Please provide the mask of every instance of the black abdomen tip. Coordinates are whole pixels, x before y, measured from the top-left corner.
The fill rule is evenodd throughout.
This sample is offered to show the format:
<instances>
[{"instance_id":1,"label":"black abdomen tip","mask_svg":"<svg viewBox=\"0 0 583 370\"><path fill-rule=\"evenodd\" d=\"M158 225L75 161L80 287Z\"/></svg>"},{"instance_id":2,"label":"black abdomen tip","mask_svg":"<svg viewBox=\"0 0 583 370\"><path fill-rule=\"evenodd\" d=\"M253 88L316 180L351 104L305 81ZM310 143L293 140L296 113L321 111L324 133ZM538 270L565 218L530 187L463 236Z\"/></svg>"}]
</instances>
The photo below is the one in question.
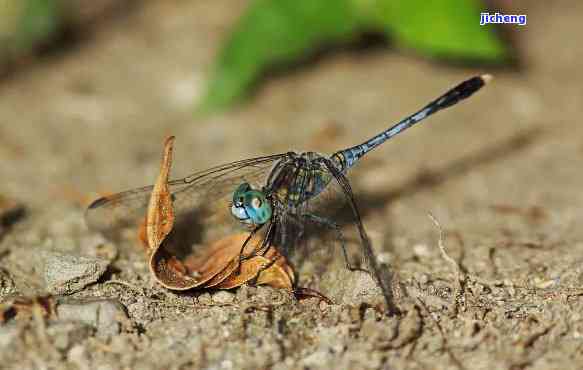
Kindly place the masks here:
<instances>
[{"instance_id":1,"label":"black abdomen tip","mask_svg":"<svg viewBox=\"0 0 583 370\"><path fill-rule=\"evenodd\" d=\"M435 101L437 106L437 110L451 106L466 98L467 98L473 94L485 85L492 79L492 75L484 74L486 75L476 76L462 82L447 92L440 98Z\"/></svg>"},{"instance_id":2,"label":"black abdomen tip","mask_svg":"<svg viewBox=\"0 0 583 370\"><path fill-rule=\"evenodd\" d=\"M470 96L484 86L491 79L491 75L484 75L482 76L476 76L465 81L461 83L453 89L452 93L457 90L458 100L464 99Z\"/></svg>"}]
</instances>

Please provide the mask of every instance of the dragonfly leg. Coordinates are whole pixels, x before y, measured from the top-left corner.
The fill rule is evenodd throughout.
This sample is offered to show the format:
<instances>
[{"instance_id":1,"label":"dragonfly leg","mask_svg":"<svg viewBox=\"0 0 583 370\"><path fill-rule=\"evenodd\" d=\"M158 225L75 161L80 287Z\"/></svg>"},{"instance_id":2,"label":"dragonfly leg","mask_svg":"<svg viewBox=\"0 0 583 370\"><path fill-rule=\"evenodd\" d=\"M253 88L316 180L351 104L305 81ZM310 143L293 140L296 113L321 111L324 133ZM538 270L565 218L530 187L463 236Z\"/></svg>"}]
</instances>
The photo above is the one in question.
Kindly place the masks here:
<instances>
[{"instance_id":1,"label":"dragonfly leg","mask_svg":"<svg viewBox=\"0 0 583 370\"><path fill-rule=\"evenodd\" d=\"M318 298L322 303L322 301L332 306L333 302L333 301L321 293L315 290L310 288L300 287L296 287L293 291L293 293L298 300L300 300L310 298Z\"/></svg>"},{"instance_id":2,"label":"dragonfly leg","mask_svg":"<svg viewBox=\"0 0 583 370\"><path fill-rule=\"evenodd\" d=\"M271 267L271 266L282 256L278 255L268 263L260 268L252 279L248 282L250 286L251 285L256 285L258 279L261 273ZM269 245L266 249L265 247L266 252L269 248Z\"/></svg>"},{"instance_id":3,"label":"dragonfly leg","mask_svg":"<svg viewBox=\"0 0 583 370\"><path fill-rule=\"evenodd\" d=\"M248 243L263 226L263 224L262 224L253 229L242 245L239 254L238 267L237 265L236 274L240 274L241 270L241 266L242 262L248 258L250 258L250 256L245 256L244 254L244 250ZM253 256L251 253L251 257Z\"/></svg>"},{"instance_id":4,"label":"dragonfly leg","mask_svg":"<svg viewBox=\"0 0 583 370\"><path fill-rule=\"evenodd\" d=\"M351 271L364 271L361 268L353 267L349 260L346 245L346 241L343 234L340 226L336 223L326 218L321 217L307 212L304 216L307 220L320 225L327 227L335 232L340 243L347 269Z\"/></svg>"},{"instance_id":5,"label":"dragonfly leg","mask_svg":"<svg viewBox=\"0 0 583 370\"><path fill-rule=\"evenodd\" d=\"M254 257L260 255L265 255L268 251L272 245L272 238L276 228L276 222L271 221L267 227L267 230L264 238L259 246L255 246L249 254L244 254L244 249L248 243L254 236L265 224L258 225L251 233L242 246L240 251L239 256L238 266L236 272L238 274L240 273L241 267L242 262L246 260Z\"/></svg>"},{"instance_id":6,"label":"dragonfly leg","mask_svg":"<svg viewBox=\"0 0 583 370\"><path fill-rule=\"evenodd\" d=\"M305 233L305 230L302 223L300 218L298 215L289 213L291 214L286 214L286 220L291 222L292 223L298 228L297 233L297 239L300 240L302 239ZM282 230L282 234L284 233L283 231L285 231L285 227L283 227ZM287 233L283 236L287 235Z\"/></svg>"}]
</instances>

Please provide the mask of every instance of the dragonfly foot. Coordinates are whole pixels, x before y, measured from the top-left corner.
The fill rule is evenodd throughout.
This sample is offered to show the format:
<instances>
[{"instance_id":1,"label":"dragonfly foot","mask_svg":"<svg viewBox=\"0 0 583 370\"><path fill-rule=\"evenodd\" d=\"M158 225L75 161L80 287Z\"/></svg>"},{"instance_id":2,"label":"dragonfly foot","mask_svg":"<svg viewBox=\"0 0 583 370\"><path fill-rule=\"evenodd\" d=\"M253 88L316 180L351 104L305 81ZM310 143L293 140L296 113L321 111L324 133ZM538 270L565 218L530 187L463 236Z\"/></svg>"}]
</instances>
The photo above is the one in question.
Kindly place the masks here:
<instances>
[{"instance_id":1,"label":"dragonfly foot","mask_svg":"<svg viewBox=\"0 0 583 370\"><path fill-rule=\"evenodd\" d=\"M322 301L332 306L333 302L333 301L321 293L313 289L309 288L299 287L297 287L292 291L296 299L300 300L312 298L318 298L322 303Z\"/></svg>"}]
</instances>

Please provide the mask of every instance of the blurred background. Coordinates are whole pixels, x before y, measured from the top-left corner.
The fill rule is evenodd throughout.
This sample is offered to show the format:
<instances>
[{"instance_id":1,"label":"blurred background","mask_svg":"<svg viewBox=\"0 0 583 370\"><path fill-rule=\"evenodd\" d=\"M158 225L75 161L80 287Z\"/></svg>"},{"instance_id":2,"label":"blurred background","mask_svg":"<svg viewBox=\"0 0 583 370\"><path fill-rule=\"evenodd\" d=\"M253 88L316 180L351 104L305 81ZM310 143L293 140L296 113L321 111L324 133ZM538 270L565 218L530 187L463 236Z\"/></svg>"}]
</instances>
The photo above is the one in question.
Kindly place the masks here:
<instances>
[{"instance_id":1,"label":"blurred background","mask_svg":"<svg viewBox=\"0 0 583 370\"><path fill-rule=\"evenodd\" d=\"M29 212L20 244L3 242L3 252L50 235L70 232L70 224L82 225L82 210L95 196L152 183L157 174L163 137L176 135L174 177L238 159L290 150L310 150L327 153L362 142L427 103L449 88L475 74L494 74L494 81L466 102L440 113L373 152L350 175L377 252L406 279L448 270L432 247L437 233L426 212L432 212L448 231L457 232L463 242L451 242L451 252L470 272L487 278L530 282L563 276L562 284L578 286L581 273L568 274L583 253L581 229L583 130L580 120L583 98L581 1L412 1L405 4L390 0L313 1L151 0L115 1L105 0L0 0L0 196L23 203ZM479 25L481 11L527 15L527 25Z\"/></svg>"},{"instance_id":2,"label":"blurred background","mask_svg":"<svg viewBox=\"0 0 583 370\"><path fill-rule=\"evenodd\" d=\"M446 180L453 162L455 171L469 158L492 155L493 160L469 164L463 171L471 172L500 165L493 182L491 175L463 189L464 197L455 197L454 202L463 202L474 196L484 201L533 204L550 198L571 204L575 195L566 193L572 174L562 180L560 192L555 184L566 171L550 176L548 170L559 171L568 165L570 156L547 144L540 144L557 162L547 157L542 163L531 154L503 147L506 141L524 137L548 144L563 134L574 141L579 130L575 119L580 111L581 85L577 80L579 59L577 5L566 1L546 6L527 1L481 3L473 0L398 3L389 0L275 2L268 0L244 2L214 1L109 1L3 0L0 16L0 116L1 194L22 200L31 206L60 202L85 202L97 193L115 191L151 182L156 170L161 140L167 134L177 135L176 177L220 162L292 149L328 152L363 141L473 74L488 73L495 75L494 83L468 102L442 113L376 151L356 171L353 181L365 183L364 194L392 192L426 171L437 171L439 181ZM528 25L479 25L480 11L528 15ZM519 166L534 179L519 176L503 162L524 154Z\"/></svg>"},{"instance_id":3,"label":"blurred background","mask_svg":"<svg viewBox=\"0 0 583 370\"><path fill-rule=\"evenodd\" d=\"M415 172L422 166L431 168L541 124L546 113L557 125L562 115L575 114L578 88L567 68L576 68L577 48L568 46L579 27L568 22L576 5L553 5L553 11L566 13L563 21L552 26L553 38L542 24L536 2L483 2L472 0L398 3L386 0L301 1L293 2L129 1L3 0L0 16L0 92L4 193L35 202L66 189L76 193L109 191L150 181L162 136L172 133L178 136L177 174L184 174L224 160L291 149L329 151L364 140L460 81L476 73L494 73L497 82L465 105L435 118L433 122L375 153L367 165L382 169L389 182ZM527 14L537 26L497 25L479 26L480 11ZM373 161L394 158L398 150L399 158L379 167Z\"/></svg>"}]
</instances>

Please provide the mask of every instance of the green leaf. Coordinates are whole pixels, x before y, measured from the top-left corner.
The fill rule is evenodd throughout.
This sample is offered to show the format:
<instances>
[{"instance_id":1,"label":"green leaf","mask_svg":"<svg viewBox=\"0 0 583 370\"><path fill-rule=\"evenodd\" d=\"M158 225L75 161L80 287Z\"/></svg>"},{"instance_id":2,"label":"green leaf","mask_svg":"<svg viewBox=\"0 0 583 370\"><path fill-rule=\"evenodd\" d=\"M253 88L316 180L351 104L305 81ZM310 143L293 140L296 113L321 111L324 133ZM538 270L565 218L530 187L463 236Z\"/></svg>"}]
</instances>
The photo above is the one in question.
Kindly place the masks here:
<instances>
[{"instance_id":1,"label":"green leaf","mask_svg":"<svg viewBox=\"0 0 583 370\"><path fill-rule=\"evenodd\" d=\"M59 5L57 0L4 0L2 8L0 10L0 45L0 57L9 60L20 55L28 53L37 45L50 39L58 29L60 20L60 12Z\"/></svg>"},{"instance_id":2,"label":"green leaf","mask_svg":"<svg viewBox=\"0 0 583 370\"><path fill-rule=\"evenodd\" d=\"M47 40L52 37L59 27L59 2L56 0L24 0L25 5L22 19L20 25L20 31L18 37L19 46L28 49L39 43Z\"/></svg>"},{"instance_id":3,"label":"green leaf","mask_svg":"<svg viewBox=\"0 0 583 370\"><path fill-rule=\"evenodd\" d=\"M199 108L202 113L222 109L241 99L265 69L274 65L291 63L305 57L322 43L339 42L355 35L359 20L349 0L256 0L238 22L218 58L206 95L203 99Z\"/></svg>"},{"instance_id":4,"label":"green leaf","mask_svg":"<svg viewBox=\"0 0 583 370\"><path fill-rule=\"evenodd\" d=\"M438 58L496 63L506 62L509 56L506 48L489 27L480 26L480 3L475 0L255 0L237 24L219 55L207 91L199 106L199 114L223 109L242 99L258 80L261 74L274 65L290 64L304 58L323 44L337 44L356 38L363 30L384 32L401 46L415 50L422 54Z\"/></svg>"},{"instance_id":5,"label":"green leaf","mask_svg":"<svg viewBox=\"0 0 583 370\"><path fill-rule=\"evenodd\" d=\"M504 44L496 37L491 26L479 26L481 5L477 0L410 0L406 1L390 0L376 0L377 11L375 14L378 24L382 25L388 35L394 38L399 45L416 50L423 54L439 58L487 62L492 63L502 63L507 61L509 54Z\"/></svg>"}]
</instances>

